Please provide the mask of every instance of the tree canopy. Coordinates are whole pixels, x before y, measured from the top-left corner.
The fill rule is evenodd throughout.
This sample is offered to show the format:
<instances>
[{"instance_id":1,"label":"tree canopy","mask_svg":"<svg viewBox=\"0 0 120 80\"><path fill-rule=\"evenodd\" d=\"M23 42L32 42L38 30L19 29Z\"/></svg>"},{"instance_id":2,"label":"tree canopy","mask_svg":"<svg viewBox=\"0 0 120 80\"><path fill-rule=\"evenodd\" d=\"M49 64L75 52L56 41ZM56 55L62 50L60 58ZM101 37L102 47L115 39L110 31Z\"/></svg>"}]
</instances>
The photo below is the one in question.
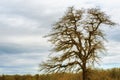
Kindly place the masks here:
<instances>
[{"instance_id":1,"label":"tree canopy","mask_svg":"<svg viewBox=\"0 0 120 80\"><path fill-rule=\"evenodd\" d=\"M53 27L52 32L48 35L46 36L50 38L49 40L54 46L52 50L54 52L59 55L57 55L50 57L50 59L48 61L44 62L41 64L40 65L41 70L47 72L51 73L56 72L79 72L82 68L83 74L83 80L88 80L84 77L87 76L87 68L89 65L94 63L99 57L98 53L104 51L105 49L104 45L105 37L105 33L102 31L104 27L107 27L115 25L115 23L111 20L110 20L109 16L104 13L104 12L97 8L83 9L81 9L77 10L72 7L70 7L62 18L60 18L60 20L53 25Z\"/></svg>"}]
</instances>

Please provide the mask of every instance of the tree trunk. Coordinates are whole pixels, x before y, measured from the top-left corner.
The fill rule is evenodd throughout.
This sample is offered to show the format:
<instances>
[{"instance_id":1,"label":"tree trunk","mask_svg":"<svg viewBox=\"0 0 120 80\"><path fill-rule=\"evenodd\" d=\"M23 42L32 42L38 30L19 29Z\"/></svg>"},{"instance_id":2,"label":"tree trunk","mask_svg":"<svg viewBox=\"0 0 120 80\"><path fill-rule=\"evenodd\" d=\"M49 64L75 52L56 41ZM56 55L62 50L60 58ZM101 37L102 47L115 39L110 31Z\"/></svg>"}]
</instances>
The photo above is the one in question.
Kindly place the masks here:
<instances>
[{"instance_id":1,"label":"tree trunk","mask_svg":"<svg viewBox=\"0 0 120 80\"><path fill-rule=\"evenodd\" d=\"M82 74L82 80L87 80L87 74L86 63L83 63Z\"/></svg>"}]
</instances>

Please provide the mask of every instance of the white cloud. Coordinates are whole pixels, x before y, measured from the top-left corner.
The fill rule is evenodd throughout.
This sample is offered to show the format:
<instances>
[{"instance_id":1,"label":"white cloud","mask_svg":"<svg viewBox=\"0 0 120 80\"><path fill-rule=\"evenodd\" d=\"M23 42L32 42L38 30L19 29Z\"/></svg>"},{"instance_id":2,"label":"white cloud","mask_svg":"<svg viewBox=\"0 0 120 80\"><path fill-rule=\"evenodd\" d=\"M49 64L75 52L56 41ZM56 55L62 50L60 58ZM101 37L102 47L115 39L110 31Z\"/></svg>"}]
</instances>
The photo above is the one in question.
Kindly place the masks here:
<instances>
[{"instance_id":1,"label":"white cloud","mask_svg":"<svg viewBox=\"0 0 120 80\"><path fill-rule=\"evenodd\" d=\"M5 37L3 36L1 40L0 41L0 42L5 43L10 42L8 43L12 43L19 44L25 46L36 46L34 45L39 46L50 46L50 45L46 38L43 38L43 36L35 35L24 35L26 36L22 35L24 36L9 36Z\"/></svg>"},{"instance_id":2,"label":"white cloud","mask_svg":"<svg viewBox=\"0 0 120 80\"><path fill-rule=\"evenodd\" d=\"M120 42L114 41L110 41L112 42L108 42L107 45L106 43L107 49L108 54L112 56L116 55L120 55L119 53L120 47Z\"/></svg>"},{"instance_id":3,"label":"white cloud","mask_svg":"<svg viewBox=\"0 0 120 80\"><path fill-rule=\"evenodd\" d=\"M116 67L120 67L120 52L119 54L120 46L120 42L110 41L110 42L105 44L107 49L107 51L104 56L103 54L101 57L100 65L98 66L97 64L97 67L108 68Z\"/></svg>"},{"instance_id":4,"label":"white cloud","mask_svg":"<svg viewBox=\"0 0 120 80\"><path fill-rule=\"evenodd\" d=\"M119 60L120 62L120 55L116 55L114 56L107 56L102 59L103 63L102 61L102 64L116 64L116 63L120 64Z\"/></svg>"}]
</instances>

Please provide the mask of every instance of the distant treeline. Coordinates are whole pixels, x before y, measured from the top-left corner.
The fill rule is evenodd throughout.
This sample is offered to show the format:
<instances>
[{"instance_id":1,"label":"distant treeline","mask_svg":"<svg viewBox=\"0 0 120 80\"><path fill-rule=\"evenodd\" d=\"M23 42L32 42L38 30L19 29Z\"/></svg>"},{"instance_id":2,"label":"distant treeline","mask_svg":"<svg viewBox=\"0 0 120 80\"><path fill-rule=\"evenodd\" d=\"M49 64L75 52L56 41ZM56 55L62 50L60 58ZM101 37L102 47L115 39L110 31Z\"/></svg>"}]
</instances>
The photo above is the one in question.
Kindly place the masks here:
<instances>
[{"instance_id":1,"label":"distant treeline","mask_svg":"<svg viewBox=\"0 0 120 80\"><path fill-rule=\"evenodd\" d=\"M25 75L0 75L0 80L82 80L82 78L81 73L74 74L72 73L56 73L54 74L44 74L40 75L42 74L38 75L40 74L32 75L27 75L29 74ZM109 69L105 70L99 69L91 70L90 68L89 73L89 80L120 80L120 68L112 68L114 69Z\"/></svg>"}]
</instances>

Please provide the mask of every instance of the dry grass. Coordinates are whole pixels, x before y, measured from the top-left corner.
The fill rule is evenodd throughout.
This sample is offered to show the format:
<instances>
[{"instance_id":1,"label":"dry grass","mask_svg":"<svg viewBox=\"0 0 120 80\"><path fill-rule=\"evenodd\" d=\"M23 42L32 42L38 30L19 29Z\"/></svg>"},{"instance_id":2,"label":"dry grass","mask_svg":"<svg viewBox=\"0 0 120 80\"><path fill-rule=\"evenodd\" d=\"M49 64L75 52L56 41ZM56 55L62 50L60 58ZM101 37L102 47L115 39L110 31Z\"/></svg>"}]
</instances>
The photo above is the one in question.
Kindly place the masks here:
<instances>
[{"instance_id":1,"label":"dry grass","mask_svg":"<svg viewBox=\"0 0 120 80\"><path fill-rule=\"evenodd\" d=\"M81 79L82 77L81 73L76 74L68 73L58 73L54 74L48 74L44 75L46 74L40 75L37 74L33 76L34 75L21 75L23 76L19 75L2 75L0 76L0 80L83 80ZM103 70L101 69L89 70L89 80L120 80L120 68L114 68L112 69Z\"/></svg>"}]
</instances>

